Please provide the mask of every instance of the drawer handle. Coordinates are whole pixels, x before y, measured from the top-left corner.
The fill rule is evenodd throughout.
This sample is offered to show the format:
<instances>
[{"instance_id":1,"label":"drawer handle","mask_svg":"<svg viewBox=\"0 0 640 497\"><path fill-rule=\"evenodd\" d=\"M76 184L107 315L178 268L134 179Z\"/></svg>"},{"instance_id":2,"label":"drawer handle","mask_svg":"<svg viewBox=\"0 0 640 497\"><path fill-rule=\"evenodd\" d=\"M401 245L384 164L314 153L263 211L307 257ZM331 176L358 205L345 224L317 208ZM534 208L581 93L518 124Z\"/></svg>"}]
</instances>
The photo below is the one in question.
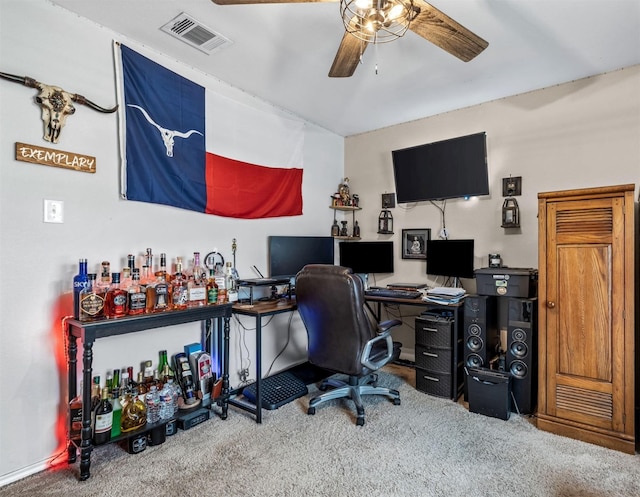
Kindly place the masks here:
<instances>
[{"instance_id":1,"label":"drawer handle","mask_svg":"<svg viewBox=\"0 0 640 497\"><path fill-rule=\"evenodd\" d=\"M423 376L424 379L432 381L439 382L439 379L434 377L427 376Z\"/></svg>"},{"instance_id":2,"label":"drawer handle","mask_svg":"<svg viewBox=\"0 0 640 497\"><path fill-rule=\"evenodd\" d=\"M423 331L436 332L439 330L436 328L432 328L422 327Z\"/></svg>"},{"instance_id":3,"label":"drawer handle","mask_svg":"<svg viewBox=\"0 0 640 497\"><path fill-rule=\"evenodd\" d=\"M438 356L438 355L433 353L423 352L422 354L425 356L437 358Z\"/></svg>"}]
</instances>

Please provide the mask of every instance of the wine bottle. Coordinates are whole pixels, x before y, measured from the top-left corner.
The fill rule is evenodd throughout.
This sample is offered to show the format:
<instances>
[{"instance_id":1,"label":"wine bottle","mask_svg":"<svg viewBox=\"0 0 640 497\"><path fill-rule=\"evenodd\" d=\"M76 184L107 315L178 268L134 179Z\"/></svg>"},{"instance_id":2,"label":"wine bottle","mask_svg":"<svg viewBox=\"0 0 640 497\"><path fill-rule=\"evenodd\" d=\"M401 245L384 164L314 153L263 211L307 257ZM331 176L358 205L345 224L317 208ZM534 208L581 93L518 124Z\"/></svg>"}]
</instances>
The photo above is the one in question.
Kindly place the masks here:
<instances>
[{"instance_id":1,"label":"wine bottle","mask_svg":"<svg viewBox=\"0 0 640 497\"><path fill-rule=\"evenodd\" d=\"M105 387L102 391L102 398L96 409L94 428L94 434L93 441L94 445L100 445L106 443L110 440L113 421L113 407L109 400L109 390Z\"/></svg>"}]
</instances>

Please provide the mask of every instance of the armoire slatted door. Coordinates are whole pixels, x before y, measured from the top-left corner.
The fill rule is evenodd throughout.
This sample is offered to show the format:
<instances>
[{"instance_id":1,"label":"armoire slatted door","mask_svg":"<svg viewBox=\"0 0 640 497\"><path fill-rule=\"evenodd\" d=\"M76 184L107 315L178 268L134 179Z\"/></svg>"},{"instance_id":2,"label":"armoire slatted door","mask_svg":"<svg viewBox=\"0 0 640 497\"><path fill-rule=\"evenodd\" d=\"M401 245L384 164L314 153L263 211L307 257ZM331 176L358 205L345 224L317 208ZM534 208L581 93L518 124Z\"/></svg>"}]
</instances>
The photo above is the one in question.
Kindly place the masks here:
<instances>
[{"instance_id":1,"label":"armoire slatted door","mask_svg":"<svg viewBox=\"0 0 640 497\"><path fill-rule=\"evenodd\" d=\"M634 184L544 193L539 193L539 379L537 425L540 429L633 454L635 450L634 405Z\"/></svg>"}]
</instances>

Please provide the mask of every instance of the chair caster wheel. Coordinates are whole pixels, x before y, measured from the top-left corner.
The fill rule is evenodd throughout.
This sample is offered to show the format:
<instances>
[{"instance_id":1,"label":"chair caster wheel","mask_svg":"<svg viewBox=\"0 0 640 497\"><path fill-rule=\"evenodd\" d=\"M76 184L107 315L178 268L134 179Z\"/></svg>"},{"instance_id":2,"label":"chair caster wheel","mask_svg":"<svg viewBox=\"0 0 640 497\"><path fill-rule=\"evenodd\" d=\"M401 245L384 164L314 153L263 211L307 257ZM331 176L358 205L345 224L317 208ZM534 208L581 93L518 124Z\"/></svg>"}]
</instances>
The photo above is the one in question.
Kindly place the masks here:
<instances>
[{"instance_id":1,"label":"chair caster wheel","mask_svg":"<svg viewBox=\"0 0 640 497\"><path fill-rule=\"evenodd\" d=\"M401 399L397 398L394 398L393 400L393 404L396 405L401 405Z\"/></svg>"},{"instance_id":2,"label":"chair caster wheel","mask_svg":"<svg viewBox=\"0 0 640 497\"><path fill-rule=\"evenodd\" d=\"M309 407L307 411L307 414L310 415L315 415L316 411L316 408L314 407Z\"/></svg>"},{"instance_id":3,"label":"chair caster wheel","mask_svg":"<svg viewBox=\"0 0 640 497\"><path fill-rule=\"evenodd\" d=\"M357 418L356 423L357 426L363 426L365 423L365 419L363 418Z\"/></svg>"}]
</instances>

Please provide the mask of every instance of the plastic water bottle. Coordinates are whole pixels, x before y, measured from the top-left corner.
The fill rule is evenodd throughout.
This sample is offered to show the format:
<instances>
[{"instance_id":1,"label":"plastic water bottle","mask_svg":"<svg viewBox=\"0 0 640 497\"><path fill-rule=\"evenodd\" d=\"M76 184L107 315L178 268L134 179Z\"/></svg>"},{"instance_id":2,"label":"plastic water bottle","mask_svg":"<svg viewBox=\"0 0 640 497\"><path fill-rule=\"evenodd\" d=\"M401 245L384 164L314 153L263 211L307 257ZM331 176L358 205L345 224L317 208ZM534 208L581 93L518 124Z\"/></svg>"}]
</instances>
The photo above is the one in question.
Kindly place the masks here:
<instances>
[{"instance_id":1,"label":"plastic water bottle","mask_svg":"<svg viewBox=\"0 0 640 497\"><path fill-rule=\"evenodd\" d=\"M150 391L146 394L145 398L145 402L147 409L147 423L157 423L160 419L160 396L155 385L150 387Z\"/></svg>"},{"instance_id":2,"label":"plastic water bottle","mask_svg":"<svg viewBox=\"0 0 640 497\"><path fill-rule=\"evenodd\" d=\"M172 385L168 384L173 380L169 380L164 385L162 389L159 394L159 418L162 420L168 420L172 418L174 414L174 394Z\"/></svg>"}]
</instances>

